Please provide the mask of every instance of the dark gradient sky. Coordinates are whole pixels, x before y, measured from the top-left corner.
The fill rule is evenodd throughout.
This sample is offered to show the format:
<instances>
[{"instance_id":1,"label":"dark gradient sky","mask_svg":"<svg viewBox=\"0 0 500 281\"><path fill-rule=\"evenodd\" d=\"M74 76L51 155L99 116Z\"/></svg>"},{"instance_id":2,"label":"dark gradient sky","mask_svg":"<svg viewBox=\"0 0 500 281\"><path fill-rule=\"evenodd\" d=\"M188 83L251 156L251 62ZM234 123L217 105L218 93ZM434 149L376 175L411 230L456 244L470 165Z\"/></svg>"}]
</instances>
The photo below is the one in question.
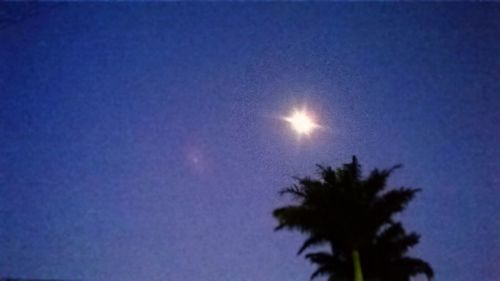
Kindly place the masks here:
<instances>
[{"instance_id":1,"label":"dark gradient sky","mask_svg":"<svg viewBox=\"0 0 500 281\"><path fill-rule=\"evenodd\" d=\"M469 281L500 281L500 190L500 126L500 4L305 4L221 4L54 4L19 22L1 27L0 37L0 276L82 279L100 281L166 280L243 281L308 280L312 267L295 254L301 238L299 234L273 233L272 209L286 202L276 192L293 182L291 177L314 174L316 163L338 166L356 153L367 170L402 163L406 166L391 179L391 185L419 186L424 190L402 217L408 229L420 232L424 238L413 253L433 263L438 280ZM299 142L278 116L306 103L326 128ZM10 8L23 13L23 4L0 4L0 9Z\"/></svg>"}]
</instances>

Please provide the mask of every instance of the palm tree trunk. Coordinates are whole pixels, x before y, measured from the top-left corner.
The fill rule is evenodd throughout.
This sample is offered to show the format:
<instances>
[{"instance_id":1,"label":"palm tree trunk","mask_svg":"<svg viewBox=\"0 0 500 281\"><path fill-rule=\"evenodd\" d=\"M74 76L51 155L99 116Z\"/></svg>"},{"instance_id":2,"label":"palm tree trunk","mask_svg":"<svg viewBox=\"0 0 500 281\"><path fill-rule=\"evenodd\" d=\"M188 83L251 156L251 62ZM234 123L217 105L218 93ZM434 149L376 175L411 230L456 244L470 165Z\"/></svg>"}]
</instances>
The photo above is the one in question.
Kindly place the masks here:
<instances>
[{"instance_id":1,"label":"palm tree trunk","mask_svg":"<svg viewBox=\"0 0 500 281\"><path fill-rule=\"evenodd\" d=\"M354 281L363 281L363 277L362 272L360 258L359 252L355 249L352 252L353 263L354 269Z\"/></svg>"}]
</instances>

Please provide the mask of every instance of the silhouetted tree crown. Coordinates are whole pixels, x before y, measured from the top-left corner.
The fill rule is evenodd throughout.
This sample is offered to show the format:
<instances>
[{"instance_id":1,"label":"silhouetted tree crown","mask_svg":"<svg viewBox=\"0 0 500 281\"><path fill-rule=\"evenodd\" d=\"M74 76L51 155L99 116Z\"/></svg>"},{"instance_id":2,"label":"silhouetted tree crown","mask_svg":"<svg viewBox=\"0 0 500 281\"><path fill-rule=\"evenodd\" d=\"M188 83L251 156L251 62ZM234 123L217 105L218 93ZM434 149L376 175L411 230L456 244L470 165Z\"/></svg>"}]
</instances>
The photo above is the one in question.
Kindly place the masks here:
<instances>
[{"instance_id":1,"label":"silhouetted tree crown","mask_svg":"<svg viewBox=\"0 0 500 281\"><path fill-rule=\"evenodd\" d=\"M319 178L296 178L295 184L280 191L280 195L290 195L294 203L274 210L272 215L279 221L276 230L288 229L306 234L307 238L299 249L298 254L317 246L329 246L327 251L306 253L305 257L318 267L311 277L327 276L329 280L353 280L355 263L354 253L359 256L363 275L365 280L406 281L416 274L425 274L429 280L434 276L431 266L423 260L407 256L408 250L418 243L420 237L416 232L407 233L401 222L395 220L395 214L400 213L421 189L402 187L386 191L387 180L393 171L401 166L397 165L389 169L374 169L367 177L363 177L361 167L354 155L352 161L336 169L319 165Z\"/></svg>"}]
</instances>

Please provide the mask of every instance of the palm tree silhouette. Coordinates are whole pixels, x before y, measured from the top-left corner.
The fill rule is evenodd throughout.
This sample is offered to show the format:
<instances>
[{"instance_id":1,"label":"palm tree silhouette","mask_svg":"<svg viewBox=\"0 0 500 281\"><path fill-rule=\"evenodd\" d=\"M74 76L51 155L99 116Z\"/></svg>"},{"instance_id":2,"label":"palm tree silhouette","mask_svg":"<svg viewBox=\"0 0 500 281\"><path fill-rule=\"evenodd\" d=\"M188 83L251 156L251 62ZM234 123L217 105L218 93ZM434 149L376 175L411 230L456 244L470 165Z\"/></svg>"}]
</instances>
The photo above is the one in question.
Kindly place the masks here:
<instances>
[{"instance_id":1,"label":"palm tree silhouette","mask_svg":"<svg viewBox=\"0 0 500 281\"><path fill-rule=\"evenodd\" d=\"M275 209L272 215L279 221L276 230L286 229L299 231L306 234L307 238L299 250L298 255L315 246L329 246L327 251L307 253L305 257L318 267L310 277L327 276L329 281L365 280L408 281L410 277L419 274L424 274L431 280L434 274L430 265L425 261L407 256L408 250L419 242L420 236L415 232L407 233L400 222L395 220L394 215L402 211L420 189L402 187L384 192L388 176L401 165L383 170L374 169L366 178L362 178L361 167L354 155L352 161L334 170L330 167L318 166L320 178L296 178L297 183L280 191L281 195L292 195L294 204Z\"/></svg>"}]
</instances>

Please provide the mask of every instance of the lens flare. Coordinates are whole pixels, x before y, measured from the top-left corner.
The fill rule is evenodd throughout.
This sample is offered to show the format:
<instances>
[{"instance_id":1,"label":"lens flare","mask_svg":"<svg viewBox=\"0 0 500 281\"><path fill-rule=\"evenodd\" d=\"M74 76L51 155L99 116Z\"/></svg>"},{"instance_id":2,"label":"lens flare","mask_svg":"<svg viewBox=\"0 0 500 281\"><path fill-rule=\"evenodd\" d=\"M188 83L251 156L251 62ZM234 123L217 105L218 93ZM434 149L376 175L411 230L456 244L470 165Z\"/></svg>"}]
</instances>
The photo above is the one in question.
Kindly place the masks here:
<instances>
[{"instance_id":1,"label":"lens flare","mask_svg":"<svg viewBox=\"0 0 500 281\"><path fill-rule=\"evenodd\" d=\"M291 115L286 117L282 119L289 123L292 129L296 131L297 134L302 135L310 135L314 129L316 129L320 127L305 110L299 110L295 109Z\"/></svg>"}]
</instances>

